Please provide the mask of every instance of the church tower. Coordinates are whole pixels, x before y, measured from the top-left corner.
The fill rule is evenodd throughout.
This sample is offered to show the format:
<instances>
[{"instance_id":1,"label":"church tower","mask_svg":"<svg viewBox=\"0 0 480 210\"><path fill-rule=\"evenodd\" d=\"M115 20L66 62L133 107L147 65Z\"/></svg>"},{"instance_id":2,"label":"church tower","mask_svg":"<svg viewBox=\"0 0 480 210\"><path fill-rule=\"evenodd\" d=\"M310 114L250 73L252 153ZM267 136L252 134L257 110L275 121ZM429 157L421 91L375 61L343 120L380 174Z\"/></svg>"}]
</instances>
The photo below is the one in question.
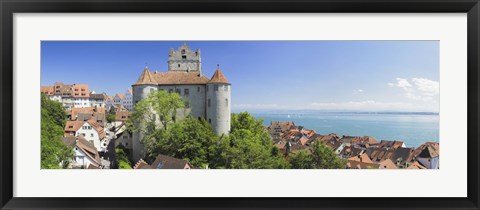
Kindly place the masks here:
<instances>
[{"instance_id":1,"label":"church tower","mask_svg":"<svg viewBox=\"0 0 480 210\"><path fill-rule=\"evenodd\" d=\"M199 71L201 74L201 60L200 49L195 50L197 51L192 51L186 43L184 43L176 50L175 51L172 47L170 50L168 61L168 71Z\"/></svg>"}]
</instances>

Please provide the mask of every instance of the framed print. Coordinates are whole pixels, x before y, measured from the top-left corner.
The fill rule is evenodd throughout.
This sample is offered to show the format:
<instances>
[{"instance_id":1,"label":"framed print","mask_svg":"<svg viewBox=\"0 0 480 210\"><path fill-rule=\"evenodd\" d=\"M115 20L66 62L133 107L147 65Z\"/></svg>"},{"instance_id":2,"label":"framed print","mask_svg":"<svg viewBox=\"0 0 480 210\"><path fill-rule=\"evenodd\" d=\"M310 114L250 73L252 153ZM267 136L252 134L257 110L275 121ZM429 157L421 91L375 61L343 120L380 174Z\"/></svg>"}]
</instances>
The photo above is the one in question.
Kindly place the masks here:
<instances>
[{"instance_id":1,"label":"framed print","mask_svg":"<svg viewBox=\"0 0 480 210\"><path fill-rule=\"evenodd\" d=\"M55 208L118 209L211 209L329 208L346 209L366 208L433 209L478 209L478 58L479 6L477 0L457 1L313 1L298 2L288 1L158 1L73 1L2 1L2 74L1 209L50 209Z\"/></svg>"}]
</instances>

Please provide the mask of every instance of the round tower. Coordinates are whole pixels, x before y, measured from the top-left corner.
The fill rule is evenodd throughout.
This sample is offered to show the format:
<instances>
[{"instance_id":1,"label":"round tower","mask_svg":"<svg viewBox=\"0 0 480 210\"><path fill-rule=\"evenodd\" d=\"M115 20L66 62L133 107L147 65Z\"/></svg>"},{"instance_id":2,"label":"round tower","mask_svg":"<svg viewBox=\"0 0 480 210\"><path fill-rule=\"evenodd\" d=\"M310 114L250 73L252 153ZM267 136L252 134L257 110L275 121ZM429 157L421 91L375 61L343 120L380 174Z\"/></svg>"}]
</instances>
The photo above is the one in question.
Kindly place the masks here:
<instances>
[{"instance_id":1,"label":"round tower","mask_svg":"<svg viewBox=\"0 0 480 210\"><path fill-rule=\"evenodd\" d=\"M215 73L207 84L207 93L206 108L207 112L206 115L206 119L212 126L216 134L228 134L230 130L231 116L231 86L227 79L218 67Z\"/></svg>"},{"instance_id":2,"label":"round tower","mask_svg":"<svg viewBox=\"0 0 480 210\"><path fill-rule=\"evenodd\" d=\"M152 75L147 66L146 66L136 83L132 85L132 99L133 106L138 102L146 98L153 91L158 89L158 84L155 79ZM133 133L132 138L132 153L131 153L133 161L136 162L140 159L144 157L144 147L140 141L143 137L143 135L139 133ZM138 126L143 126L141 125L135 125Z\"/></svg>"}]
</instances>

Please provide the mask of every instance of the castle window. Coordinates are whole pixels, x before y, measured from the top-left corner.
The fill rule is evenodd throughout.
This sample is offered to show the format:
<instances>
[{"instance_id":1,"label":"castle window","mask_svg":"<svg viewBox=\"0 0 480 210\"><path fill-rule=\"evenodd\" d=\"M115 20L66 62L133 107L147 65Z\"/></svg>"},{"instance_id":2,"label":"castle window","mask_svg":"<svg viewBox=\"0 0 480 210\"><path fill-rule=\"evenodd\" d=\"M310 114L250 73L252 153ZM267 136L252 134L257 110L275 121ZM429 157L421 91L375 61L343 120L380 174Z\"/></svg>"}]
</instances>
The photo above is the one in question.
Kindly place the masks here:
<instances>
[{"instance_id":1,"label":"castle window","mask_svg":"<svg viewBox=\"0 0 480 210\"><path fill-rule=\"evenodd\" d=\"M229 107L228 106L228 99L225 99L225 106Z\"/></svg>"},{"instance_id":2,"label":"castle window","mask_svg":"<svg viewBox=\"0 0 480 210\"><path fill-rule=\"evenodd\" d=\"M180 67L180 64L178 64L178 67Z\"/></svg>"},{"instance_id":3,"label":"castle window","mask_svg":"<svg viewBox=\"0 0 480 210\"><path fill-rule=\"evenodd\" d=\"M184 95L189 95L189 89L184 89Z\"/></svg>"},{"instance_id":4,"label":"castle window","mask_svg":"<svg viewBox=\"0 0 480 210\"><path fill-rule=\"evenodd\" d=\"M212 106L211 105L211 99L208 99L207 104L208 107Z\"/></svg>"},{"instance_id":5,"label":"castle window","mask_svg":"<svg viewBox=\"0 0 480 210\"><path fill-rule=\"evenodd\" d=\"M209 118L209 123L211 123L211 118Z\"/></svg>"},{"instance_id":6,"label":"castle window","mask_svg":"<svg viewBox=\"0 0 480 210\"><path fill-rule=\"evenodd\" d=\"M169 93L173 93L173 89L169 89Z\"/></svg>"},{"instance_id":7,"label":"castle window","mask_svg":"<svg viewBox=\"0 0 480 210\"><path fill-rule=\"evenodd\" d=\"M224 85L224 91L228 91L228 85Z\"/></svg>"},{"instance_id":8,"label":"castle window","mask_svg":"<svg viewBox=\"0 0 480 210\"><path fill-rule=\"evenodd\" d=\"M218 85L214 85L214 91L218 91Z\"/></svg>"},{"instance_id":9,"label":"castle window","mask_svg":"<svg viewBox=\"0 0 480 210\"><path fill-rule=\"evenodd\" d=\"M197 87L197 92L200 92L200 87Z\"/></svg>"},{"instance_id":10,"label":"castle window","mask_svg":"<svg viewBox=\"0 0 480 210\"><path fill-rule=\"evenodd\" d=\"M183 55L184 53L185 55L185 50L184 49L181 51Z\"/></svg>"},{"instance_id":11,"label":"castle window","mask_svg":"<svg viewBox=\"0 0 480 210\"><path fill-rule=\"evenodd\" d=\"M186 60L187 56L185 55L183 55L182 58L182 60Z\"/></svg>"},{"instance_id":12,"label":"castle window","mask_svg":"<svg viewBox=\"0 0 480 210\"><path fill-rule=\"evenodd\" d=\"M198 117L198 120L201 121L201 117Z\"/></svg>"},{"instance_id":13,"label":"castle window","mask_svg":"<svg viewBox=\"0 0 480 210\"><path fill-rule=\"evenodd\" d=\"M175 122L176 120L175 116L172 116L172 121Z\"/></svg>"}]
</instances>

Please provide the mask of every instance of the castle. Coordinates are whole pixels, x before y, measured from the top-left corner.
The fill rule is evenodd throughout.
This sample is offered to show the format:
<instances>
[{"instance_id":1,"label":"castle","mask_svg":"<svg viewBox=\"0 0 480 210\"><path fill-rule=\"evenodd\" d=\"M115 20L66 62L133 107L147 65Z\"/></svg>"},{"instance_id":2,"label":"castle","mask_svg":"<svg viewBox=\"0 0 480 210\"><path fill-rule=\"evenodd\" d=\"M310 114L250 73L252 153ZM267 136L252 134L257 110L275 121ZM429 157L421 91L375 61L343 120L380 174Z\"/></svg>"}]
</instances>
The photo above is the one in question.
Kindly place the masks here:
<instances>
[{"instance_id":1,"label":"castle","mask_svg":"<svg viewBox=\"0 0 480 210\"><path fill-rule=\"evenodd\" d=\"M168 60L168 72L152 72L146 67L136 82L132 85L133 91L133 104L147 97L147 95L153 91L160 90L171 92L176 92L188 101L186 105L186 115L190 115L199 119L203 118L210 123L217 134L228 134L230 130L231 99L231 88L230 83L218 67L213 75L209 80L202 72L200 48L193 52L185 42L184 44L177 49L170 49ZM132 146L133 154L133 160L136 161L143 157L143 145L139 142L142 136L138 133L134 133Z\"/></svg>"}]
</instances>

